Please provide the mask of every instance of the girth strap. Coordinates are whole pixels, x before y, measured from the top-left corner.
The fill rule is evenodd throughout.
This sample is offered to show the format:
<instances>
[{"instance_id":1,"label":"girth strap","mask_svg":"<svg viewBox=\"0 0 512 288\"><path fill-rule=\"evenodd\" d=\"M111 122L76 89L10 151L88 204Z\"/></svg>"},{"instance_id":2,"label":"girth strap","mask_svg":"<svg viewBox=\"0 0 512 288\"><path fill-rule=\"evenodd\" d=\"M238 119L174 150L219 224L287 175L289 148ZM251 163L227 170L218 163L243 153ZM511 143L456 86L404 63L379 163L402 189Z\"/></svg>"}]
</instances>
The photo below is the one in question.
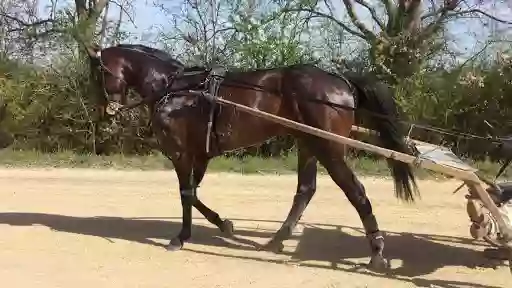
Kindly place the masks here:
<instances>
[{"instance_id":1,"label":"girth strap","mask_svg":"<svg viewBox=\"0 0 512 288\"><path fill-rule=\"evenodd\" d=\"M210 154L211 146L211 138L213 127L215 112L217 104L216 98L218 97L218 91L222 82L225 71L223 67L218 67L212 69L210 73L208 83L209 81L208 91L209 95L211 99L210 103L211 103L209 114L209 118L207 128L206 143L205 145L207 154Z\"/></svg>"}]
</instances>

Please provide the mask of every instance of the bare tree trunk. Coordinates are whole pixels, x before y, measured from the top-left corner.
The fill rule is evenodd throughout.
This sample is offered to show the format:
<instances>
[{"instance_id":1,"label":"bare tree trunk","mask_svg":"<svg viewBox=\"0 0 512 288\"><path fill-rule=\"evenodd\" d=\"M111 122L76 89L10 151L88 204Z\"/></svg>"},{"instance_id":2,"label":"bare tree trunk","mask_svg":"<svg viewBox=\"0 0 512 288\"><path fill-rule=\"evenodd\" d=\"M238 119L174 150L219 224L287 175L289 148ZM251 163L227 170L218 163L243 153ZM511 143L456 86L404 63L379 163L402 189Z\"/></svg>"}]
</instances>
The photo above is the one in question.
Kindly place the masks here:
<instances>
[{"instance_id":1,"label":"bare tree trunk","mask_svg":"<svg viewBox=\"0 0 512 288\"><path fill-rule=\"evenodd\" d=\"M78 21L75 33L75 38L77 38L77 41L82 42L86 45L91 45L94 43L96 34L96 25L101 15L108 3L108 0L75 0L75 8ZM81 49L81 56L85 57L86 53L85 49Z\"/></svg>"},{"instance_id":2,"label":"bare tree trunk","mask_svg":"<svg viewBox=\"0 0 512 288\"><path fill-rule=\"evenodd\" d=\"M100 37L99 44L103 46L105 41L107 28L108 24L108 17L109 3L108 1L105 7L102 24L100 32ZM122 11L122 9L119 10Z\"/></svg>"}]
</instances>

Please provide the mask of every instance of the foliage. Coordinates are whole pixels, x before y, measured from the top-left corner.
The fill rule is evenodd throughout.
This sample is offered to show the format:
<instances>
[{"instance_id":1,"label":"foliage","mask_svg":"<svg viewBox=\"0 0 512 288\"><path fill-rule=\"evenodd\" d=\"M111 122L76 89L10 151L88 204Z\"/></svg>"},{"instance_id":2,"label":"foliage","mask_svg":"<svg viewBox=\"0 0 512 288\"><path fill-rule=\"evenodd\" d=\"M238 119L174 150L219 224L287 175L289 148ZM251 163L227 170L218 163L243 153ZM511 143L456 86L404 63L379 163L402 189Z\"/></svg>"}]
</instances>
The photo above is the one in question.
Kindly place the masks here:
<instances>
[{"instance_id":1,"label":"foliage","mask_svg":"<svg viewBox=\"0 0 512 288\"><path fill-rule=\"evenodd\" d=\"M125 123L116 131L112 131L112 126L105 123L99 126L94 108L97 90L89 82L89 68L83 62L65 58L50 69L45 70L9 62L0 63L0 73L5 76L0 78L0 94L4 95L2 101L8 104L8 112L11 116L2 124L14 135L16 140L15 147L21 149L35 149L47 152L70 150L78 152L101 152L100 149L106 152L133 152L146 153L149 148L141 148L146 141L140 136L143 125L142 121L135 121L135 116L130 123Z\"/></svg>"},{"instance_id":2,"label":"foliage","mask_svg":"<svg viewBox=\"0 0 512 288\"><path fill-rule=\"evenodd\" d=\"M251 69L276 67L300 63L315 63L330 70L366 72L375 71L382 74L385 66L390 72L397 100L407 121L447 129L453 129L484 136L491 132L500 135L511 134L512 102L508 96L512 93L512 63L507 53L501 52L496 55L477 52L466 62L457 64L447 46L449 26L445 23L468 13L460 7L452 7L449 1L420 11L413 0L387 1L374 1L367 8L369 18L377 24L373 30L371 24L358 22L362 17L359 10L353 10L354 2L364 6L365 1L343 0L343 12L334 9L331 1L259 0L243 1L228 1L184 0L182 16L172 16L171 27L159 35L158 42L176 56L177 47L184 48L180 58L188 64L221 64L229 68ZM83 54L77 48L81 42L96 39L103 43L114 43L128 34L120 28L121 16L113 19L107 12L110 1L76 1L76 3L95 3L100 6L77 7L70 0L68 5L52 14L52 19L38 19L33 16L17 19L5 17L0 19L1 45L6 48L0 55L0 95L7 104L10 117L2 125L16 137L15 148L48 152L71 150L78 153L114 154L120 152L127 154L147 154L154 150L155 142L147 125L149 115L146 109L134 110L123 119L111 123L99 122L94 109L96 96L102 92L89 83L89 68ZM486 140L467 140L422 129L417 127L412 130L412 136L452 146L460 154L482 159L493 155ZM293 141L287 137L272 140L259 146L231 153L241 161L248 155L280 157L294 152ZM502 41L500 51L508 51L511 42ZM7 11L12 8L0 7L0 18ZM16 34L7 34L5 26ZM492 132L486 122L496 127ZM447 65L447 58L452 59L452 65ZM376 5L381 2L392 6ZM486 46L487 51L497 51Z\"/></svg>"}]
</instances>

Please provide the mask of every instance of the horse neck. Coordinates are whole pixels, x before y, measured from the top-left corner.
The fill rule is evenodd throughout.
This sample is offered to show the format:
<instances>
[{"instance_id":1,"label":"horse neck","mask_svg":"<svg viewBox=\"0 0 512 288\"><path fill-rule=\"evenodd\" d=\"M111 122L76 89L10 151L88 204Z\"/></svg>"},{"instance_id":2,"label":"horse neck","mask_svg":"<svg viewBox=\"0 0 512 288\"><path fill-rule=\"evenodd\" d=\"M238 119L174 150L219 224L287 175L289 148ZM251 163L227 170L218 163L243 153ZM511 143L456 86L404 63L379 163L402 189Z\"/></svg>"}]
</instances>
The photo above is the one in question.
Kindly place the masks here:
<instances>
[{"instance_id":1,"label":"horse neck","mask_svg":"<svg viewBox=\"0 0 512 288\"><path fill-rule=\"evenodd\" d=\"M138 92L143 98L151 95L146 95L149 91L153 90L154 80L153 72L165 75L169 79L174 73L172 66L165 65L165 63L157 61L151 57L136 51L132 51L128 49L129 56L122 55L124 64L123 71L126 82L128 87Z\"/></svg>"}]
</instances>

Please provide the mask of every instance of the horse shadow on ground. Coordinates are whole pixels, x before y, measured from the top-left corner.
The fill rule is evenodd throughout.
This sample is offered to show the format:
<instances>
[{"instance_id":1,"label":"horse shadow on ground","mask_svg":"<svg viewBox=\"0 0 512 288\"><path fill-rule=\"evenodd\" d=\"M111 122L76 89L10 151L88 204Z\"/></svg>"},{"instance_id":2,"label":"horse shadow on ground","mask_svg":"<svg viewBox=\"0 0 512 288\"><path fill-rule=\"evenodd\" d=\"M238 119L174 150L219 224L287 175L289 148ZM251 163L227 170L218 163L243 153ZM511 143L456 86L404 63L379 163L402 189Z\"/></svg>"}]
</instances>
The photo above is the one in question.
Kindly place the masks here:
<instances>
[{"instance_id":1,"label":"horse shadow on ground","mask_svg":"<svg viewBox=\"0 0 512 288\"><path fill-rule=\"evenodd\" d=\"M476 244L470 239L437 235L386 232L385 256L390 260L402 260L402 265L386 274L373 273L348 259L369 257L370 253L367 239L359 228L344 226L334 226L321 224L301 223L305 226L301 235L291 237L299 241L294 252L281 252L290 257L290 261L297 262L301 266L339 270L351 273L356 273L406 281L421 287L441 287L452 288L469 287L494 288L498 286L488 286L456 281L431 280L418 277L430 274L441 268L449 266L458 266L476 268L484 262L483 254L475 250L449 245L453 244ZM170 221L174 218L158 219L108 217L82 217L37 213L0 213L0 224L19 226L41 225L57 231L106 238L120 239L163 247L164 245L151 239L166 240L177 234L181 227L180 219ZM239 228L235 225L235 241L226 241L216 228L193 224L193 235L189 242L202 245L224 247L230 249L253 251L260 245L255 242L240 237L256 237L270 239L275 231L267 231ZM185 244L186 250L204 254L265 262L284 263L282 261L249 256L234 255L189 249ZM329 262L330 266L316 264L300 263L311 260ZM232 219L238 221L278 222L264 220ZM321 229L322 226L336 227L336 229ZM353 268L342 268L337 264L343 264ZM347 234L348 229L359 235Z\"/></svg>"}]
</instances>

